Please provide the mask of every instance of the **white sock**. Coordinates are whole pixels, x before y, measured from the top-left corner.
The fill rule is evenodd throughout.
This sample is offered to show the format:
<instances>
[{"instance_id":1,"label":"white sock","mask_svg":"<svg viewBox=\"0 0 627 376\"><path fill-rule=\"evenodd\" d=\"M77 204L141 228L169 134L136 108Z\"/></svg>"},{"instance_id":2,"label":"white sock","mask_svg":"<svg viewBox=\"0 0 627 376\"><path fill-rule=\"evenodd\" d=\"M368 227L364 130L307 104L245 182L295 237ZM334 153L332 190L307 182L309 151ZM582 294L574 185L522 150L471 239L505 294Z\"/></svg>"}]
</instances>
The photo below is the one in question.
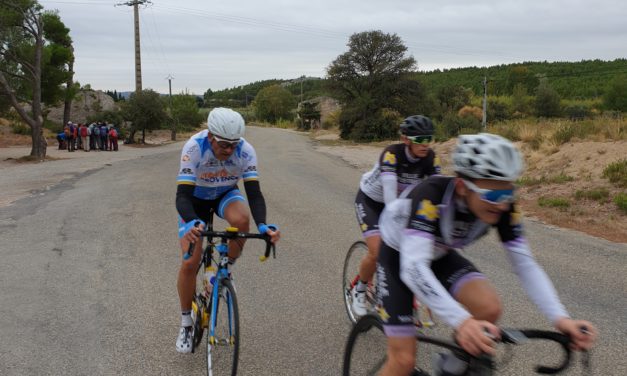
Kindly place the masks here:
<instances>
[{"instance_id":1,"label":"white sock","mask_svg":"<svg viewBox=\"0 0 627 376\"><path fill-rule=\"evenodd\" d=\"M191 310L189 311L182 311L181 314L181 326L184 327L188 327L193 326L193 323L191 317Z\"/></svg>"}]
</instances>

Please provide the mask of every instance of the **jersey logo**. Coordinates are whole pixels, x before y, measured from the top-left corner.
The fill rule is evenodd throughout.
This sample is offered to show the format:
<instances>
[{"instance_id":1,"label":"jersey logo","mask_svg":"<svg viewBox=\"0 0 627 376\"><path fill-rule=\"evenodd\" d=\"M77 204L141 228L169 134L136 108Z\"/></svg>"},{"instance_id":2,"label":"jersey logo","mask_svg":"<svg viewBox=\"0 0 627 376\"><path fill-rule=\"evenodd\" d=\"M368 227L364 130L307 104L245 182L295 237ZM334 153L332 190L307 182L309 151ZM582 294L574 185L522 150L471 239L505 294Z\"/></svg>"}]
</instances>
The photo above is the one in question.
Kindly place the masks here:
<instances>
[{"instance_id":1,"label":"jersey logo","mask_svg":"<svg viewBox=\"0 0 627 376\"><path fill-rule=\"evenodd\" d=\"M381 319L385 322L386 322L389 320L390 316L387 312L383 307L379 307L378 312Z\"/></svg>"},{"instance_id":2,"label":"jersey logo","mask_svg":"<svg viewBox=\"0 0 627 376\"><path fill-rule=\"evenodd\" d=\"M383 164L394 166L397 164L396 155L388 151L384 154L383 160Z\"/></svg>"},{"instance_id":3,"label":"jersey logo","mask_svg":"<svg viewBox=\"0 0 627 376\"><path fill-rule=\"evenodd\" d=\"M190 159L189 155L187 154L186 154L182 157L182 161L185 162L189 161Z\"/></svg>"},{"instance_id":4,"label":"jersey logo","mask_svg":"<svg viewBox=\"0 0 627 376\"><path fill-rule=\"evenodd\" d=\"M430 200L425 199L421 201L421 202L417 211L416 212L416 216L421 219L432 222L438 218L438 210L437 206L433 205Z\"/></svg>"}]
</instances>

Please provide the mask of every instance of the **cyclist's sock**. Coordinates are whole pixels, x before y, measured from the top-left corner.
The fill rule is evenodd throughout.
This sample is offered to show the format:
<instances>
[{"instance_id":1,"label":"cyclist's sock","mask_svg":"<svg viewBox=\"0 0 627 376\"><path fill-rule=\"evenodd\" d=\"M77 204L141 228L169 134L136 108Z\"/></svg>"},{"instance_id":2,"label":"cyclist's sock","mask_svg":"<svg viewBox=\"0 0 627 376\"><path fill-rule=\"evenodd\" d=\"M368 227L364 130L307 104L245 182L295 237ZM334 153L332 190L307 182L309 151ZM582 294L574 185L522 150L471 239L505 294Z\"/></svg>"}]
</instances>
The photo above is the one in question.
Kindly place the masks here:
<instances>
[{"instance_id":1,"label":"cyclist's sock","mask_svg":"<svg viewBox=\"0 0 627 376\"><path fill-rule=\"evenodd\" d=\"M357 283L356 287L355 285L355 290L359 292L363 292L367 291L367 281L364 282L364 281L359 280Z\"/></svg>"},{"instance_id":2,"label":"cyclist's sock","mask_svg":"<svg viewBox=\"0 0 627 376\"><path fill-rule=\"evenodd\" d=\"M191 310L186 310L188 311L182 311L181 314L181 326L184 327L189 327L193 326L193 323L191 317Z\"/></svg>"},{"instance_id":3,"label":"cyclist's sock","mask_svg":"<svg viewBox=\"0 0 627 376\"><path fill-rule=\"evenodd\" d=\"M456 375L462 375L465 371L468 366L467 362L459 358L452 353L443 354L442 370L451 374Z\"/></svg>"}]
</instances>

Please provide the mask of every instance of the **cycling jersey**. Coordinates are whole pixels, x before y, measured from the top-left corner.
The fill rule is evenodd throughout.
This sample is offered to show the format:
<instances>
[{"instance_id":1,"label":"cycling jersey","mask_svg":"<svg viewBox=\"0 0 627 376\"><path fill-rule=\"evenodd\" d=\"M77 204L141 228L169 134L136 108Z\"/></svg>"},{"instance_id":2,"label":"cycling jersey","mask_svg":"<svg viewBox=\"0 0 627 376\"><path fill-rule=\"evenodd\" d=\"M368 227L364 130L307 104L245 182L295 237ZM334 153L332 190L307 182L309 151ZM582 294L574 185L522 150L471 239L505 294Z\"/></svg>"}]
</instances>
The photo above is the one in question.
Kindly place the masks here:
<instances>
[{"instance_id":1,"label":"cycling jersey","mask_svg":"<svg viewBox=\"0 0 627 376\"><path fill-rule=\"evenodd\" d=\"M456 328L471 315L445 289L432 270L432 263L447 255L450 250L463 248L485 235L491 226L480 220L468 210L462 200L455 196L455 177L432 176L413 188L406 190L401 197L386 206L382 213L379 225L383 242L388 247L382 247L380 253L389 252L399 252L400 278L419 299L432 309L434 313L448 324ZM552 284L542 269L535 261L523 233L520 213L515 202L495 225L511 264L527 293L550 321L554 322L561 317L568 317L567 312L560 302Z\"/></svg>"},{"instance_id":2,"label":"cycling jersey","mask_svg":"<svg viewBox=\"0 0 627 376\"><path fill-rule=\"evenodd\" d=\"M360 184L360 189L369 197L375 201L383 203L387 203L393 200L407 187L421 180L426 176L440 173L440 168L439 161L432 149L429 149L426 157L422 158L412 157L406 145L401 143L390 145L384 149L373 169L363 175Z\"/></svg>"},{"instance_id":3,"label":"cycling jersey","mask_svg":"<svg viewBox=\"0 0 627 376\"><path fill-rule=\"evenodd\" d=\"M231 202L236 200L245 201L237 189L238 180L243 180L252 216L258 225L266 222L266 212L265 201L259 187L256 154L254 148L245 139L241 138L231 156L222 162L215 155L206 129L192 136L183 147L179 171L177 179L177 193L176 206L181 218L185 223L203 216L202 210L208 206L203 205L201 201L211 201L216 208L218 215L222 216L224 208ZM228 200L224 200L225 196Z\"/></svg>"},{"instance_id":4,"label":"cycling jersey","mask_svg":"<svg viewBox=\"0 0 627 376\"><path fill-rule=\"evenodd\" d=\"M205 200L214 200L238 184L239 180L249 181L258 179L257 162L255 150L247 141L242 138L231 156L223 162L214 156L210 140L207 138L208 131L204 130L191 137L185 145L182 152L179 173L177 179L177 184L195 185L193 196Z\"/></svg>"}]
</instances>

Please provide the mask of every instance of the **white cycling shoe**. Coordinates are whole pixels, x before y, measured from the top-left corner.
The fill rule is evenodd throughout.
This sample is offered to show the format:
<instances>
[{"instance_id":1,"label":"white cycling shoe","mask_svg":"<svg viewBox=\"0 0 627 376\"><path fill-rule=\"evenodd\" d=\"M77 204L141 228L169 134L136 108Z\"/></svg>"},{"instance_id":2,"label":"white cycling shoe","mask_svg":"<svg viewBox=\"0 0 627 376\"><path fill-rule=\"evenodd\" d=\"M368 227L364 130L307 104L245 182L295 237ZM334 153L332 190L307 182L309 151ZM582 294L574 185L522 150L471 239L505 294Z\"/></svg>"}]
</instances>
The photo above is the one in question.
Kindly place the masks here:
<instances>
[{"instance_id":1,"label":"white cycling shoe","mask_svg":"<svg viewBox=\"0 0 627 376\"><path fill-rule=\"evenodd\" d=\"M368 305L366 295L366 291L359 291L354 288L351 292L352 300L352 309L354 314L358 316L365 316L368 312Z\"/></svg>"},{"instance_id":2,"label":"white cycling shoe","mask_svg":"<svg viewBox=\"0 0 627 376\"><path fill-rule=\"evenodd\" d=\"M192 351L192 347L193 327L181 327L176 343L176 350L180 353L189 353Z\"/></svg>"}]
</instances>

